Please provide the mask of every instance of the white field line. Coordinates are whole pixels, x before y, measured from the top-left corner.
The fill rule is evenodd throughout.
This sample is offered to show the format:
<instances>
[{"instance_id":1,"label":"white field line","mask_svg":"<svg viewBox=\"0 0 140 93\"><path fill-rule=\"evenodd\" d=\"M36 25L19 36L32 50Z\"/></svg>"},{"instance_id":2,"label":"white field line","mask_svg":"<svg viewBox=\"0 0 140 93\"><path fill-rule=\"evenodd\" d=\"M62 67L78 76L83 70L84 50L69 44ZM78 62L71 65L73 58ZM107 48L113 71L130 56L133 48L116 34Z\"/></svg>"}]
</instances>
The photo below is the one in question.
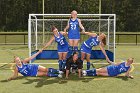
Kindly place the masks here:
<instances>
[{"instance_id":1,"label":"white field line","mask_svg":"<svg viewBox=\"0 0 140 93\"><path fill-rule=\"evenodd\" d=\"M0 50L1 51L6 51L4 52L11 51L29 51L27 50L15 50L7 49L3 49L5 50Z\"/></svg>"},{"instance_id":2,"label":"white field line","mask_svg":"<svg viewBox=\"0 0 140 93\"><path fill-rule=\"evenodd\" d=\"M51 64L49 65L53 64L51 65L55 64L54 65L59 63L31 63L34 64ZM0 63L0 65L9 64L16 64L14 63ZM108 63L92 63L95 64L110 64ZM135 65L140 65L140 63L132 63ZM85 62L84 64L86 64Z\"/></svg>"}]
</instances>

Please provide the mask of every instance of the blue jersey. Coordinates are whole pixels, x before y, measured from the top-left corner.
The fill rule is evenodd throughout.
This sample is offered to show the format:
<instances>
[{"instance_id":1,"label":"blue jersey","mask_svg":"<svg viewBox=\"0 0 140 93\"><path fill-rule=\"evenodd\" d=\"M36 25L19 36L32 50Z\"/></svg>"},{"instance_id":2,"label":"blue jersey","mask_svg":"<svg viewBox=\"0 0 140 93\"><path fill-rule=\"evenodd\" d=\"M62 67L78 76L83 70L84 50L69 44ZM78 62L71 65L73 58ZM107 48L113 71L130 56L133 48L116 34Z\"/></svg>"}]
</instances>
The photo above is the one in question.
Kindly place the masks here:
<instances>
[{"instance_id":1,"label":"blue jersey","mask_svg":"<svg viewBox=\"0 0 140 93\"><path fill-rule=\"evenodd\" d=\"M21 67L20 67L17 65L16 65L18 69L18 72L22 74L24 76L36 76L38 71L38 65L36 64L24 64L23 62Z\"/></svg>"},{"instance_id":2,"label":"blue jersey","mask_svg":"<svg viewBox=\"0 0 140 93\"><path fill-rule=\"evenodd\" d=\"M127 72L130 67L131 66L126 66L125 63L127 62L124 62L116 66L114 65L107 66L107 68L109 76L117 76L117 75L122 73Z\"/></svg>"},{"instance_id":3,"label":"blue jersey","mask_svg":"<svg viewBox=\"0 0 140 93\"><path fill-rule=\"evenodd\" d=\"M80 39L80 32L78 19L77 17L75 20L70 19L69 21L69 25L68 38L71 39Z\"/></svg>"},{"instance_id":4,"label":"blue jersey","mask_svg":"<svg viewBox=\"0 0 140 93\"><path fill-rule=\"evenodd\" d=\"M59 44L57 46L58 50L57 48L58 52L68 52L68 44L64 36L59 32L58 35L59 33L59 37L58 37L54 35L55 39L55 41Z\"/></svg>"},{"instance_id":5,"label":"blue jersey","mask_svg":"<svg viewBox=\"0 0 140 93\"><path fill-rule=\"evenodd\" d=\"M64 36L59 32L58 35L59 33L59 37L58 37L54 35L55 39L55 40L58 44L58 46L63 46L68 45L68 44Z\"/></svg>"},{"instance_id":6,"label":"blue jersey","mask_svg":"<svg viewBox=\"0 0 140 93\"><path fill-rule=\"evenodd\" d=\"M84 42L84 45L89 48L92 49L93 46L95 46L99 45L100 41L99 41L97 36L95 37L91 37L87 40Z\"/></svg>"}]
</instances>

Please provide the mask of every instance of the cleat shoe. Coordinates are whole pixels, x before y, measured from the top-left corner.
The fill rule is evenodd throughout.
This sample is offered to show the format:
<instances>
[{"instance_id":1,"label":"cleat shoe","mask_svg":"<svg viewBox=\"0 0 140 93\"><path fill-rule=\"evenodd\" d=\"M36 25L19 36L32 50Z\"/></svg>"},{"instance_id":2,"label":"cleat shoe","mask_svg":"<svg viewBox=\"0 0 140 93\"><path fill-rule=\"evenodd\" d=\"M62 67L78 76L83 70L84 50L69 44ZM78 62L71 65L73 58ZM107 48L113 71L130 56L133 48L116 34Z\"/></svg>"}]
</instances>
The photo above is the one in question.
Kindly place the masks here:
<instances>
[{"instance_id":1,"label":"cleat shoe","mask_svg":"<svg viewBox=\"0 0 140 93\"><path fill-rule=\"evenodd\" d=\"M87 74L86 70L83 70L82 72L83 76L86 76Z\"/></svg>"}]
</instances>

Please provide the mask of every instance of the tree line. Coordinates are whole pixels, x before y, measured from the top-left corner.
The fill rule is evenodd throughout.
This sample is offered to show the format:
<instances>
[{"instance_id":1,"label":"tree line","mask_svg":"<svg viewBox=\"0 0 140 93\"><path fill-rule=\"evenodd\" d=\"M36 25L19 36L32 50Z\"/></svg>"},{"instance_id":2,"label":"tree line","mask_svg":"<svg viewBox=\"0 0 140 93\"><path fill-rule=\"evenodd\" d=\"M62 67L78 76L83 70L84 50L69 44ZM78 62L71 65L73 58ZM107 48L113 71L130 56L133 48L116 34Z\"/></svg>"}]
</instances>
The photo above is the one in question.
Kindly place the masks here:
<instances>
[{"instance_id":1,"label":"tree line","mask_svg":"<svg viewBox=\"0 0 140 93\"><path fill-rule=\"evenodd\" d=\"M0 0L0 31L27 31L28 27L28 18L29 14L34 13L38 14L39 13L43 14L42 13L42 0ZM117 20L116 25L117 23L116 30L119 31L124 31L128 32L133 31L137 32L140 31L140 8L140 4L139 0L100 0L102 1L101 12L103 14L116 14ZM73 10L75 10L79 12L77 13L84 14L98 14L99 12L99 0L44 0L44 9L45 9L44 13L49 14L68 14Z\"/></svg>"}]
</instances>

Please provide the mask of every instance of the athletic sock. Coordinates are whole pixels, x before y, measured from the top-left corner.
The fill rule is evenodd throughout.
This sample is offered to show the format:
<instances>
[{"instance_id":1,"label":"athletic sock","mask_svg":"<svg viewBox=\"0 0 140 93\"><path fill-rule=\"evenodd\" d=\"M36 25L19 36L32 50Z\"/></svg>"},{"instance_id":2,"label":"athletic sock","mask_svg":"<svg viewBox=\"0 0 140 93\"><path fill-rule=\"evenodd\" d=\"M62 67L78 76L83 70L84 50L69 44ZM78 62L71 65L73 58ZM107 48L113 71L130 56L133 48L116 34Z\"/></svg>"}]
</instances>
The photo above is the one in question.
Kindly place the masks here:
<instances>
[{"instance_id":1,"label":"athletic sock","mask_svg":"<svg viewBox=\"0 0 140 93\"><path fill-rule=\"evenodd\" d=\"M62 70L63 61L61 60L58 61L59 65L59 70Z\"/></svg>"},{"instance_id":2,"label":"athletic sock","mask_svg":"<svg viewBox=\"0 0 140 93\"><path fill-rule=\"evenodd\" d=\"M90 68L90 62L87 62L87 70L91 69Z\"/></svg>"},{"instance_id":3,"label":"athletic sock","mask_svg":"<svg viewBox=\"0 0 140 93\"><path fill-rule=\"evenodd\" d=\"M73 49L75 53L75 51L78 52L78 46L74 46Z\"/></svg>"},{"instance_id":4,"label":"athletic sock","mask_svg":"<svg viewBox=\"0 0 140 93\"><path fill-rule=\"evenodd\" d=\"M68 54L71 55L72 55L73 51L73 46L69 46L69 50Z\"/></svg>"},{"instance_id":5,"label":"athletic sock","mask_svg":"<svg viewBox=\"0 0 140 93\"><path fill-rule=\"evenodd\" d=\"M51 73L58 73L59 71L59 70L52 68L48 68L48 72Z\"/></svg>"},{"instance_id":6,"label":"athletic sock","mask_svg":"<svg viewBox=\"0 0 140 93\"><path fill-rule=\"evenodd\" d=\"M66 65L66 60L63 60L62 70L64 70Z\"/></svg>"},{"instance_id":7,"label":"athletic sock","mask_svg":"<svg viewBox=\"0 0 140 93\"><path fill-rule=\"evenodd\" d=\"M91 74L92 72L92 70L86 70L87 74Z\"/></svg>"},{"instance_id":8,"label":"athletic sock","mask_svg":"<svg viewBox=\"0 0 140 93\"><path fill-rule=\"evenodd\" d=\"M86 70L87 74L87 76L97 76L96 71L96 69L91 69L93 70Z\"/></svg>"},{"instance_id":9,"label":"athletic sock","mask_svg":"<svg viewBox=\"0 0 140 93\"><path fill-rule=\"evenodd\" d=\"M92 72L93 76L97 76L96 71L96 69L92 69Z\"/></svg>"},{"instance_id":10,"label":"athletic sock","mask_svg":"<svg viewBox=\"0 0 140 93\"><path fill-rule=\"evenodd\" d=\"M58 74L50 73L48 73L47 76L52 77L58 77Z\"/></svg>"}]
</instances>

